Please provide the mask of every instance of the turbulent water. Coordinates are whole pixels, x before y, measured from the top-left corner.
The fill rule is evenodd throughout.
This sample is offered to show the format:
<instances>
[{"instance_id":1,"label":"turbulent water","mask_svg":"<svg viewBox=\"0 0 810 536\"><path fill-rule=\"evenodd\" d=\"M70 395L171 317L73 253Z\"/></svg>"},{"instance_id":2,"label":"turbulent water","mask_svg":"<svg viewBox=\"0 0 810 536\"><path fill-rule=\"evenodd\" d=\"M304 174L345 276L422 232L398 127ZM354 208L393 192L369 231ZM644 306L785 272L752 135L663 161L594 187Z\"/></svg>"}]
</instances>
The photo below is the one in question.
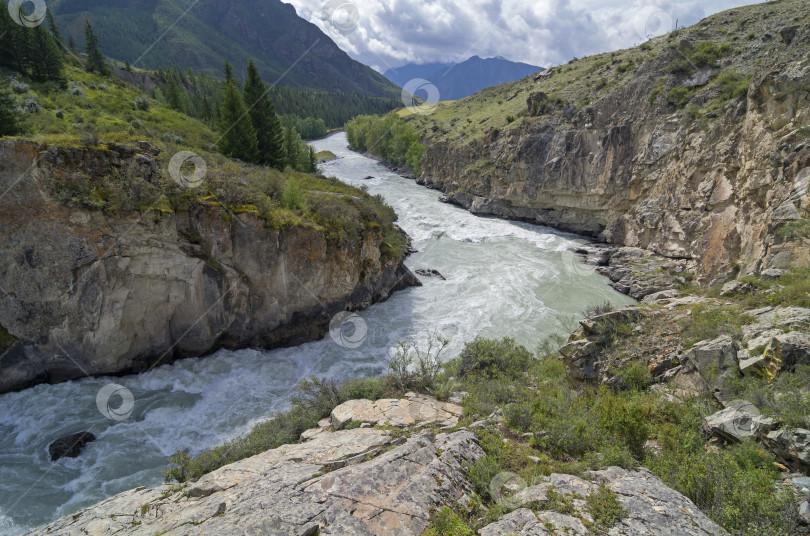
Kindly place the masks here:
<instances>
[{"instance_id":1,"label":"turbulent water","mask_svg":"<svg viewBox=\"0 0 810 536\"><path fill-rule=\"evenodd\" d=\"M573 317L587 306L608 301L620 305L631 301L608 287L607 281L579 262L567 249L582 240L543 227L474 216L461 209L438 202L439 194L387 170L377 162L348 150L344 133L313 143L317 150L331 150L338 158L322 166L325 173L384 197L400 216L399 224L412 238L417 251L406 262L411 269L428 268L438 270L448 279L423 278L424 286L395 293L391 298L360 313L366 332L362 345L351 350L329 338L288 349L221 351L206 358L181 360L134 377L88 379L56 385L41 385L24 391L0 396L0 535L16 535L122 491L141 485L150 486L160 484L167 457L180 448L194 454L246 432L255 422L286 408L290 394L299 380L313 375L341 379L384 373L386 350L400 340L424 340L429 332L439 332L452 341L444 356L456 356L464 343L478 336L493 337L511 336L532 349L547 335L569 331ZM96 406L98 390L112 382L123 385L134 394L135 405L130 417L120 422L105 418ZM78 458L50 462L47 446L56 438L85 429L97 437Z\"/></svg>"}]
</instances>

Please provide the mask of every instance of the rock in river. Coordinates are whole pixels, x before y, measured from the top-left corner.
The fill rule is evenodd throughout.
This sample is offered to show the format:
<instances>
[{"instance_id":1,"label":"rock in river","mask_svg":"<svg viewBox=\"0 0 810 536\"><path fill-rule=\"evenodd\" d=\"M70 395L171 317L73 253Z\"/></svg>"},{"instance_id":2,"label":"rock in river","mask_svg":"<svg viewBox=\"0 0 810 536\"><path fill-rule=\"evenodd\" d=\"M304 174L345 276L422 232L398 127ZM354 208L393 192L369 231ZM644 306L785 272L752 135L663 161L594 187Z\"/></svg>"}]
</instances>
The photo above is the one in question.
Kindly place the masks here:
<instances>
[{"instance_id":1,"label":"rock in river","mask_svg":"<svg viewBox=\"0 0 810 536\"><path fill-rule=\"evenodd\" d=\"M95 436L89 432L83 431L60 438L54 441L49 447L49 451L52 461L56 461L64 457L74 458L79 456L84 447L89 443L96 440Z\"/></svg>"}]
</instances>

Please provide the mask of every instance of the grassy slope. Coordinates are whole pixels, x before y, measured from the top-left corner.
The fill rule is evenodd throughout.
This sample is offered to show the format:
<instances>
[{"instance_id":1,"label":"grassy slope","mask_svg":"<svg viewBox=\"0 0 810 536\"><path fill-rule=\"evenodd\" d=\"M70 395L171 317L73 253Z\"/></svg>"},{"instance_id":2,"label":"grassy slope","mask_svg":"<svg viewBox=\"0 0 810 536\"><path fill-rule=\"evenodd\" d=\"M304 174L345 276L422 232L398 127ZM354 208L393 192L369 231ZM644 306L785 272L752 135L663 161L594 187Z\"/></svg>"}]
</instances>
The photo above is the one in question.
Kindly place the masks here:
<instances>
[{"instance_id":1,"label":"grassy slope","mask_svg":"<svg viewBox=\"0 0 810 536\"><path fill-rule=\"evenodd\" d=\"M100 148L106 143L129 143L140 140L150 141L162 151L159 159L160 179L147 185L140 176L123 173L94 178L90 182L75 181L59 186L58 199L65 204L115 213L153 209L169 212L195 205L223 207L227 214L250 213L262 219L269 228L292 226L321 230L330 238L342 242L357 242L365 230L381 228L385 241L383 254L395 258L402 258L405 249L404 240L394 226L396 215L381 199L339 181L291 171L278 172L272 169L235 162L212 150L219 136L204 124L166 107L153 100L148 110L140 110L132 102L145 96L139 90L117 79L100 77L73 65L65 70L70 86L81 90L79 95L51 84L31 84L30 92L16 95L18 100L35 97L41 106L40 112L24 114L25 133L15 138L62 146ZM190 190L178 187L167 175L168 160L180 150L191 150L203 157L208 167L206 180L201 187Z\"/></svg>"},{"instance_id":2,"label":"grassy slope","mask_svg":"<svg viewBox=\"0 0 810 536\"><path fill-rule=\"evenodd\" d=\"M666 79L670 73L670 60L666 50L678 45L681 39L690 39L694 44L708 40L718 47L728 45L729 51L722 56L723 61L731 61L731 68L742 75L751 75L759 61L779 39L778 30L785 25L806 23L809 19L810 3L806 0L781 0L731 10L714 15L693 26L652 39L638 47L581 58L555 68L551 75L534 80L534 75L518 81L490 88L462 100L440 103L435 111L428 115L412 115L405 109L399 114L433 141L450 141L456 144L463 144L490 134L494 128L502 130L519 126L523 117L527 115L527 99L532 93L543 92L580 110L598 99L609 98L614 89L629 84L635 72L643 64L649 64L650 69L644 69L645 76L655 77L651 82L658 82L658 77ZM720 82L716 79L702 91L710 91ZM659 91L658 97L665 99L667 91Z\"/></svg>"}]
</instances>

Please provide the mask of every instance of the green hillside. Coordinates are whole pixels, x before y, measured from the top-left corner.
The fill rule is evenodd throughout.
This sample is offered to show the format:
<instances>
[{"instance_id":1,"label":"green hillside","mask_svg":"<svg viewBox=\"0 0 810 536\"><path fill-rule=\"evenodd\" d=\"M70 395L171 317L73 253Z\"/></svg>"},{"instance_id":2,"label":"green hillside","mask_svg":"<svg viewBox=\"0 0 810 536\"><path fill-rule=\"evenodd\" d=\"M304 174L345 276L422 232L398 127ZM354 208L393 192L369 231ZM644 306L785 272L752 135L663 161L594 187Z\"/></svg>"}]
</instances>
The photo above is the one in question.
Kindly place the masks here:
<instances>
[{"instance_id":1,"label":"green hillside","mask_svg":"<svg viewBox=\"0 0 810 536\"><path fill-rule=\"evenodd\" d=\"M126 0L112 3L99 0L58 0L50 4L66 38L83 45L83 22L89 17L99 36L102 50L109 57L129 62L137 67L150 69L179 66L219 77L225 60L232 64L237 73L243 72L250 57L255 60L264 79L270 84L276 82L280 85L370 96L397 97L400 90L376 71L352 59L314 25L298 17L293 7L278 0L208 0L195 3L178 0Z\"/></svg>"}]
</instances>

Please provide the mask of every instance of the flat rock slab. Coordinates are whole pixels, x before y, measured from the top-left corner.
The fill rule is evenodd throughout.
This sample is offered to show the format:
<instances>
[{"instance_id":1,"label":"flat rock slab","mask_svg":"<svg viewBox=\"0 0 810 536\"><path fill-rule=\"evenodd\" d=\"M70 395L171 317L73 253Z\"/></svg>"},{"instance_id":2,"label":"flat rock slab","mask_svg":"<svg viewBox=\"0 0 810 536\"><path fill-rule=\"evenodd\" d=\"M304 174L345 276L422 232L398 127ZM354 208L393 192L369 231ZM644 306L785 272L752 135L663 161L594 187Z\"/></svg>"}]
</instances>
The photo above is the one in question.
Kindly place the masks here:
<instances>
[{"instance_id":1,"label":"flat rock slab","mask_svg":"<svg viewBox=\"0 0 810 536\"><path fill-rule=\"evenodd\" d=\"M624 519L609 529L610 536L727 536L727 532L707 517L687 498L668 487L648 470L629 471L615 466L607 469L588 473L588 481L575 476L554 474L546 478L543 482L519 492L518 496L524 503L537 502L541 509L547 500L546 493L550 488L563 495L577 494L582 498L596 491L601 483L613 490L627 513ZM527 508L520 508L480 530L480 536L526 536L571 535L584 536L596 533L586 528L592 521L585 502L576 498L572 503L574 510L570 515L551 511L535 512Z\"/></svg>"},{"instance_id":2,"label":"flat rock slab","mask_svg":"<svg viewBox=\"0 0 810 536\"><path fill-rule=\"evenodd\" d=\"M442 426L455 426L463 412L463 408L459 405L447 402L440 402L433 398L409 393L405 399L383 399L375 401L364 399L348 401L334 408L331 414L331 426L338 431L353 422L361 422L398 427L407 427L422 423L436 424Z\"/></svg>"},{"instance_id":3,"label":"flat rock slab","mask_svg":"<svg viewBox=\"0 0 810 536\"><path fill-rule=\"evenodd\" d=\"M463 504L469 500L472 490L462 469L484 456L473 434L466 430L440 435L425 433L414 437L385 452L383 448L392 444L390 435L384 431L372 429L354 429L322 435L302 444L286 445L221 468L203 477L197 483L127 491L29 534L42 535L199 535L240 536L247 534L274 536L346 535L417 536L428 526L431 509L443 504ZM355 462L340 467L348 458Z\"/></svg>"}]
</instances>

